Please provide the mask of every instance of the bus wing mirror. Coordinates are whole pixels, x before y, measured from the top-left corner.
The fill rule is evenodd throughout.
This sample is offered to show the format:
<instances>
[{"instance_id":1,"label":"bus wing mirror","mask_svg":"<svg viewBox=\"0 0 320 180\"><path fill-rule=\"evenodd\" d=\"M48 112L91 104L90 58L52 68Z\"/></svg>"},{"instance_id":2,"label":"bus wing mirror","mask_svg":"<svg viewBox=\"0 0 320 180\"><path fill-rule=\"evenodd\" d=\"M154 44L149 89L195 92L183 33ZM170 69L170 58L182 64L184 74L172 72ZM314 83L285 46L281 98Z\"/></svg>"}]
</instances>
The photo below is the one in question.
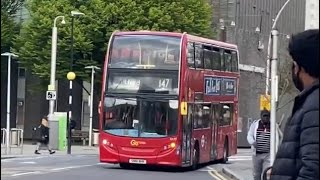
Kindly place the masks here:
<instances>
[{"instance_id":1,"label":"bus wing mirror","mask_svg":"<svg viewBox=\"0 0 320 180\"><path fill-rule=\"evenodd\" d=\"M180 114L183 116L187 115L187 102L181 102L180 109Z\"/></svg>"}]
</instances>

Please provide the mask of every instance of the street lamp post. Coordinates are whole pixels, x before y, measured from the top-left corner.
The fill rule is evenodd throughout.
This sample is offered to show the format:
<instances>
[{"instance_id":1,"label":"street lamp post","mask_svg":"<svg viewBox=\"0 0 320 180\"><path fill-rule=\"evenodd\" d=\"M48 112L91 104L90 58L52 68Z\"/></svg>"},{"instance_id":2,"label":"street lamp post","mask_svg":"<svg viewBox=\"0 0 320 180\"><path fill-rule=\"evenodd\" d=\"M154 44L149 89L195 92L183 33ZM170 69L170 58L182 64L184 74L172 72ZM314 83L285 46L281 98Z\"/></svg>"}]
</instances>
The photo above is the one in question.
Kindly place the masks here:
<instances>
[{"instance_id":1,"label":"street lamp post","mask_svg":"<svg viewBox=\"0 0 320 180\"><path fill-rule=\"evenodd\" d=\"M51 56L51 65L50 80L50 84L48 88L48 90L50 90L55 91L56 69L56 64L57 38L57 30L56 23L59 18L62 18L61 24L65 24L65 20L64 16L57 16L54 20L54 22L52 30L52 39ZM49 114L48 119L49 121L52 120L52 115L54 111L55 101L56 100L50 100L49 103Z\"/></svg>"},{"instance_id":2,"label":"street lamp post","mask_svg":"<svg viewBox=\"0 0 320 180\"><path fill-rule=\"evenodd\" d=\"M269 89L270 73L271 75L271 92L270 113L270 165L272 166L275 159L276 154L279 142L277 140L279 136L278 127L276 120L276 107L278 99L278 81L277 70L278 48L278 36L279 32L275 29L279 18L281 14L287 5L291 0L287 0L283 5L277 14L274 20L269 37L267 53L267 59L266 80L266 95L270 94L269 93ZM271 46L272 46L272 60L270 64L270 60ZM270 69L270 65L271 63L271 67Z\"/></svg>"},{"instance_id":3,"label":"street lamp post","mask_svg":"<svg viewBox=\"0 0 320 180\"><path fill-rule=\"evenodd\" d=\"M270 61L271 45L271 34L272 30L274 30L276 26L280 16L283 11L287 5L291 0L287 0L283 5L277 14L275 18L270 32L268 41L267 56L267 60L266 77L266 85L265 94L267 95L269 94L269 90L270 74L270 70L271 72L270 65Z\"/></svg>"},{"instance_id":4,"label":"street lamp post","mask_svg":"<svg viewBox=\"0 0 320 180\"><path fill-rule=\"evenodd\" d=\"M90 97L89 101L90 99L90 114L89 131L89 146L92 146L92 129L93 113L93 102L94 86L94 78L95 70L99 70L100 68L96 66L88 66L84 68L89 69L91 69L91 90L89 98Z\"/></svg>"},{"instance_id":5,"label":"street lamp post","mask_svg":"<svg viewBox=\"0 0 320 180\"><path fill-rule=\"evenodd\" d=\"M7 114L6 131L6 154L9 154L10 146L10 104L10 99L11 93L10 95L11 89L11 57L18 57L18 56L12 53L8 52L4 53L2 53L1 56L7 56L8 58L8 72L7 77L8 75L7 90Z\"/></svg>"},{"instance_id":6,"label":"street lamp post","mask_svg":"<svg viewBox=\"0 0 320 180\"><path fill-rule=\"evenodd\" d=\"M70 154L71 154L71 129L72 111L72 83L76 76L74 72L73 73L74 57L73 47L74 45L74 38L73 34L74 30L74 17L84 15L84 13L79 12L75 11L71 11L71 19L72 17L71 26L71 56L70 71L67 76L67 77L69 81L69 105L68 122L68 142L67 153Z\"/></svg>"}]
</instances>

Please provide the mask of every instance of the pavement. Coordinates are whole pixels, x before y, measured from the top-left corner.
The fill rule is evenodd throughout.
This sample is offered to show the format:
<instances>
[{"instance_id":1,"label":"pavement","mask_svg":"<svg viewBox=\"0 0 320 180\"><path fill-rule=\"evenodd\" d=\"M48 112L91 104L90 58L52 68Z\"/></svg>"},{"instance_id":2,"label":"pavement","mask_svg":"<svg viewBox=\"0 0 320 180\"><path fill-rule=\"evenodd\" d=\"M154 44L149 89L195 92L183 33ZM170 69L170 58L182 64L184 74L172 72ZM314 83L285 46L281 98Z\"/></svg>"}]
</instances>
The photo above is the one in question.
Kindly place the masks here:
<instances>
[{"instance_id":1,"label":"pavement","mask_svg":"<svg viewBox=\"0 0 320 180\"><path fill-rule=\"evenodd\" d=\"M22 150L20 149L22 148L11 148L11 150L10 154L7 155L5 151L6 148L5 147L1 147L1 159L13 158L22 157L38 156L40 155L35 155L34 153L36 146L37 145L33 145L30 143L26 144L24 144ZM78 155L91 154L95 154L95 155L99 154L99 150L98 147L90 146L92 147L86 146L73 145L71 148L71 153L74 154ZM56 151L55 155L66 155L67 153L67 149L59 151ZM49 155L49 152L46 150L40 150L40 153L44 155Z\"/></svg>"},{"instance_id":2,"label":"pavement","mask_svg":"<svg viewBox=\"0 0 320 180\"><path fill-rule=\"evenodd\" d=\"M156 169L152 168L126 169L121 169L119 165L109 164L100 164L98 155L99 153L98 147L78 146L72 146L72 154L68 155L66 150L56 152L55 154L51 155L45 150L40 151L42 155L35 155L34 153L35 145L27 144L23 146L23 153L18 149L11 149L11 155L3 155L4 150L2 147L1 162L1 180L15 178L15 179L32 180L42 179L55 180L58 178L65 179L87 180L88 178L99 179L113 178L126 179L129 177L142 180L147 179L159 180L165 178L168 180L184 179L185 180L193 180L196 178L200 180L236 180L252 180L252 172L251 149L239 149L238 154L229 158L229 162L226 164L213 163L204 165L196 171L187 171L179 169Z\"/></svg>"},{"instance_id":3,"label":"pavement","mask_svg":"<svg viewBox=\"0 0 320 180\"><path fill-rule=\"evenodd\" d=\"M252 150L249 148L245 148L247 149L238 149L238 153L236 155L229 157L229 160L226 165L222 167L222 173L223 173L232 178L238 180L253 180L253 176L252 169L253 169L252 164Z\"/></svg>"}]
</instances>

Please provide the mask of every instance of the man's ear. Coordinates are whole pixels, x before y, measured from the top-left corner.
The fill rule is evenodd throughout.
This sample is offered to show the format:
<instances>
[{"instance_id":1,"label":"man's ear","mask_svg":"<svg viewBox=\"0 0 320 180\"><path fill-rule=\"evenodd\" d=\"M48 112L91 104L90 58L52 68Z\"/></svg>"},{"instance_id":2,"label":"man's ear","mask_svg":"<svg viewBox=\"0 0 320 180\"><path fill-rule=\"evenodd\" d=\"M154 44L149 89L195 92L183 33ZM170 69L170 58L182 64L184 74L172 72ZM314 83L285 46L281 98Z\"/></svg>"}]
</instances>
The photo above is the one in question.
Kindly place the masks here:
<instances>
[{"instance_id":1,"label":"man's ear","mask_svg":"<svg viewBox=\"0 0 320 180\"><path fill-rule=\"evenodd\" d=\"M293 63L293 68L292 66L294 74L298 74L300 67L294 60Z\"/></svg>"}]
</instances>

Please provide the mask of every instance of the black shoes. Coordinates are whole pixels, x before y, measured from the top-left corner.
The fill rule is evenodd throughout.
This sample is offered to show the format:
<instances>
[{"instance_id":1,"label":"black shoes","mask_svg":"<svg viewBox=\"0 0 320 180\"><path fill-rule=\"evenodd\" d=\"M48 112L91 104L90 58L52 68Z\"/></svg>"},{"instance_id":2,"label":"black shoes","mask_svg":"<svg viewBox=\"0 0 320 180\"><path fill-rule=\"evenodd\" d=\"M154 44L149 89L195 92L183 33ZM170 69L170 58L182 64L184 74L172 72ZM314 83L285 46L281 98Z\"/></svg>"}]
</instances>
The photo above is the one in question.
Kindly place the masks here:
<instances>
[{"instance_id":1,"label":"black shoes","mask_svg":"<svg viewBox=\"0 0 320 180\"><path fill-rule=\"evenodd\" d=\"M33 153L38 154L42 154L37 150Z\"/></svg>"},{"instance_id":2,"label":"black shoes","mask_svg":"<svg viewBox=\"0 0 320 180\"><path fill-rule=\"evenodd\" d=\"M54 154L55 152L56 151L49 150L50 155L51 154ZM42 154L37 150L33 153L36 154Z\"/></svg>"}]
</instances>

